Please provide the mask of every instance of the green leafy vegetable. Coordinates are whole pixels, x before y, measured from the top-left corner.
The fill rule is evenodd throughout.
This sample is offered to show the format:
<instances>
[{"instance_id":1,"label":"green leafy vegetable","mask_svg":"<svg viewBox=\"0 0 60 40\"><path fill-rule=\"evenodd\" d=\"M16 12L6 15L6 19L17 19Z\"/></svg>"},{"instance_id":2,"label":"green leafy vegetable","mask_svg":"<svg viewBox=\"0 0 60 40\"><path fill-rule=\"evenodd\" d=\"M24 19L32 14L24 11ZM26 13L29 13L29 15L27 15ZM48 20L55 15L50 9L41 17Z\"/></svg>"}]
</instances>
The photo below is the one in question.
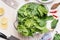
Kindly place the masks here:
<instances>
[{"instance_id":1,"label":"green leafy vegetable","mask_svg":"<svg viewBox=\"0 0 60 40\"><path fill-rule=\"evenodd\" d=\"M47 15L46 20L53 20L54 19L53 16L48 16Z\"/></svg>"},{"instance_id":2,"label":"green leafy vegetable","mask_svg":"<svg viewBox=\"0 0 60 40\"><path fill-rule=\"evenodd\" d=\"M51 24L52 29L54 29L56 27L58 20L54 19Z\"/></svg>"},{"instance_id":3,"label":"green leafy vegetable","mask_svg":"<svg viewBox=\"0 0 60 40\"><path fill-rule=\"evenodd\" d=\"M29 33L25 26L23 25L18 25L17 29L18 31L19 32L25 36L27 36Z\"/></svg>"},{"instance_id":4,"label":"green leafy vegetable","mask_svg":"<svg viewBox=\"0 0 60 40\"><path fill-rule=\"evenodd\" d=\"M55 34L54 38L52 39L55 40L60 40L60 34Z\"/></svg>"}]
</instances>

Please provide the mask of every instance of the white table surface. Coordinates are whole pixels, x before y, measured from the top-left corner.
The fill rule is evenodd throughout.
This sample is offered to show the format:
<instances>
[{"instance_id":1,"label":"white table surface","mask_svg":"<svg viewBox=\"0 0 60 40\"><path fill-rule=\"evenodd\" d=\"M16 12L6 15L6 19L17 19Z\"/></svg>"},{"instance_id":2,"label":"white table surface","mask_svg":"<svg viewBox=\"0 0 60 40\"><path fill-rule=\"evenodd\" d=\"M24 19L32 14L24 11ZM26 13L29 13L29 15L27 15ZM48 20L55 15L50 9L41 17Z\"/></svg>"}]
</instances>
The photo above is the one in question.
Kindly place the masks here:
<instances>
[{"instance_id":1,"label":"white table surface","mask_svg":"<svg viewBox=\"0 0 60 40\"><path fill-rule=\"evenodd\" d=\"M22 40L39 40L40 36L40 35L33 37L28 38L30 37L23 37L19 36L18 32L16 31L13 25L14 21L15 22L17 14L16 10L10 7L5 4L0 0L0 7L3 7L5 10L5 14L2 16L0 18L3 17L7 17L8 19L8 28L4 30L5 29L0 28L0 32L4 33L6 36L10 37L12 35L16 37L21 39ZM54 0L54 2L49 4L46 4L49 9L49 12L52 4L60 2L60 0ZM60 18L60 6L55 10L58 10L58 13L55 15L58 15L59 20ZM18 0L19 3L20 1L20 5L26 3L22 0ZM60 20L59 22L56 29L55 29L56 31L58 28L58 32L60 28L58 27L60 27L59 23L60 25ZM1 38L0 38L0 40L6 40Z\"/></svg>"}]
</instances>

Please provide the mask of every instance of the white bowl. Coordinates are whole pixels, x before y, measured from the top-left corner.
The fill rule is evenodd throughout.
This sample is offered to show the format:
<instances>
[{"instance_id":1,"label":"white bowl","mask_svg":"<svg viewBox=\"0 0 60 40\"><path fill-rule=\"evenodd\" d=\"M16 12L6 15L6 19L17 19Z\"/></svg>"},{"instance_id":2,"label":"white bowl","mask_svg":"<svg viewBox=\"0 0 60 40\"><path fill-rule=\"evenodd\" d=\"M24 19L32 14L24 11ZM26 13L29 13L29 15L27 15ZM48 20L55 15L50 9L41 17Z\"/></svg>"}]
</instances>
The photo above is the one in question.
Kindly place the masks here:
<instances>
[{"instance_id":1,"label":"white bowl","mask_svg":"<svg viewBox=\"0 0 60 40\"><path fill-rule=\"evenodd\" d=\"M39 0L35 0L41 3L50 3L54 1L55 0L49 0L45 1Z\"/></svg>"}]
</instances>

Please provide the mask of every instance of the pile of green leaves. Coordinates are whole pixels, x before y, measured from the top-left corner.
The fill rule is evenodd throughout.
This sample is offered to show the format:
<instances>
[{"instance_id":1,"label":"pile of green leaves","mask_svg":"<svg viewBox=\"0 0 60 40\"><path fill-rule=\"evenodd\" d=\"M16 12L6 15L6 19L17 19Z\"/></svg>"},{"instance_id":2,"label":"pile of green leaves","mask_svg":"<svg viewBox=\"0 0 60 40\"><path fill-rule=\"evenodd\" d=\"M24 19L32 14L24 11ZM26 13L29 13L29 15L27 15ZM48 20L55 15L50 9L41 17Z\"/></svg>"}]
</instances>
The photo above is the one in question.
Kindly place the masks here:
<instances>
[{"instance_id":1,"label":"pile of green leaves","mask_svg":"<svg viewBox=\"0 0 60 40\"><path fill-rule=\"evenodd\" d=\"M60 34L55 34L54 38L52 39L55 40L60 40Z\"/></svg>"},{"instance_id":2,"label":"pile of green leaves","mask_svg":"<svg viewBox=\"0 0 60 40\"><path fill-rule=\"evenodd\" d=\"M51 20L54 19L53 16L47 16L48 11L45 7L44 5L36 3L30 3L23 5L18 11L18 19L17 17L18 21L18 25L17 28L18 32L25 36L31 36L35 33L37 32L41 33L45 33L49 31L48 30L46 27L46 22L47 20ZM53 21L52 23L53 29L56 23L54 24L55 23ZM55 21L56 21L56 20L55 19Z\"/></svg>"}]
</instances>

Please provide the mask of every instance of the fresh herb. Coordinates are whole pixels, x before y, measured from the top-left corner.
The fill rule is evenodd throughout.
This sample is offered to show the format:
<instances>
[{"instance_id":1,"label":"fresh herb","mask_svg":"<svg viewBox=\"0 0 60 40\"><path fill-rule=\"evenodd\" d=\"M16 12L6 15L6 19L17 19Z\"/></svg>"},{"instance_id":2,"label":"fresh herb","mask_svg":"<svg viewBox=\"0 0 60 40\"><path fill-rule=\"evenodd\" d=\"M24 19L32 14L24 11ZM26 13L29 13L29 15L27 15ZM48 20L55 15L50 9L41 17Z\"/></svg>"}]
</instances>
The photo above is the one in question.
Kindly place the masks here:
<instances>
[{"instance_id":1,"label":"fresh herb","mask_svg":"<svg viewBox=\"0 0 60 40\"><path fill-rule=\"evenodd\" d=\"M54 19L51 24L52 29L54 29L56 27L58 20Z\"/></svg>"},{"instance_id":2,"label":"fresh herb","mask_svg":"<svg viewBox=\"0 0 60 40\"><path fill-rule=\"evenodd\" d=\"M52 39L55 40L60 40L60 34L55 34L54 38Z\"/></svg>"},{"instance_id":3,"label":"fresh herb","mask_svg":"<svg viewBox=\"0 0 60 40\"><path fill-rule=\"evenodd\" d=\"M47 15L46 20L53 20L54 19L53 16L48 16Z\"/></svg>"}]
</instances>

